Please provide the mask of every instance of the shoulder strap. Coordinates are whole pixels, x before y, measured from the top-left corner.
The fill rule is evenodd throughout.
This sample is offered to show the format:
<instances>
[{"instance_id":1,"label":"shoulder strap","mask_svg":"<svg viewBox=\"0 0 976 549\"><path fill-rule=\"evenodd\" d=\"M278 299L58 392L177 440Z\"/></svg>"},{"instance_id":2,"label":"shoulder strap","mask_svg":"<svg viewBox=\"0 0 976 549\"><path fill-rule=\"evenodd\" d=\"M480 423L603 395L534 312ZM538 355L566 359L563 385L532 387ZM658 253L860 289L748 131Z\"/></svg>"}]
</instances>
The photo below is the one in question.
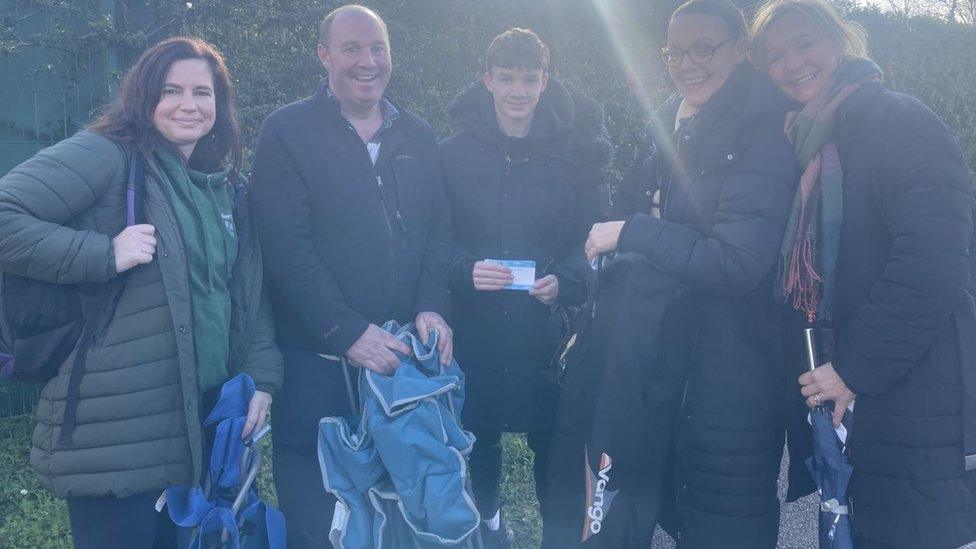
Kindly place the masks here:
<instances>
[{"instance_id":1,"label":"shoulder strap","mask_svg":"<svg viewBox=\"0 0 976 549\"><path fill-rule=\"evenodd\" d=\"M139 149L135 146L130 145L129 167L126 191L126 227L131 226L145 221L142 203L145 179L144 173L143 158Z\"/></svg>"},{"instance_id":2,"label":"shoulder strap","mask_svg":"<svg viewBox=\"0 0 976 549\"><path fill-rule=\"evenodd\" d=\"M57 443L63 447L69 446L76 424L76 416L80 387L88 356L95 335L95 329L108 319L111 314L107 309L114 309L109 306L117 297L123 286L124 274L117 277L120 282L111 281L106 284L104 294L93 298L90 304L83 312L83 328L70 370L62 424ZM143 156L136 146L128 145L129 153L129 161L126 191L126 227L145 222L142 204L144 192L144 175Z\"/></svg>"}]
</instances>

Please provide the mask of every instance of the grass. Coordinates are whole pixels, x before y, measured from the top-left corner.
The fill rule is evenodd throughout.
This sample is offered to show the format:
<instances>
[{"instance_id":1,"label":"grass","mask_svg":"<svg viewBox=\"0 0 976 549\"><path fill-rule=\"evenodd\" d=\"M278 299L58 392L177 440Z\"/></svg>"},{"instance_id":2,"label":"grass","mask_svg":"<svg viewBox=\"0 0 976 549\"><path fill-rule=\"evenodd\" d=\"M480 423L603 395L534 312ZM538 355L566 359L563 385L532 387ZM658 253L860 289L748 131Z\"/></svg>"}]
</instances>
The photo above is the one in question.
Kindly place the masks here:
<instances>
[{"instance_id":1,"label":"grass","mask_svg":"<svg viewBox=\"0 0 976 549\"><path fill-rule=\"evenodd\" d=\"M0 547L7 549L58 549L71 547L69 523L65 504L40 487L28 463L32 422L28 415L9 418L0 418ZM515 534L515 549L538 548L541 530L531 471L532 455L522 435L506 435L502 493L504 519ZM262 441L264 461L258 489L263 499L273 505L277 502L272 483L270 440Z\"/></svg>"},{"instance_id":2,"label":"grass","mask_svg":"<svg viewBox=\"0 0 976 549\"><path fill-rule=\"evenodd\" d=\"M71 547L69 522L65 503L42 489L28 463L32 425L31 416L24 415L0 419L0 546L6 549L65 548Z\"/></svg>"}]
</instances>

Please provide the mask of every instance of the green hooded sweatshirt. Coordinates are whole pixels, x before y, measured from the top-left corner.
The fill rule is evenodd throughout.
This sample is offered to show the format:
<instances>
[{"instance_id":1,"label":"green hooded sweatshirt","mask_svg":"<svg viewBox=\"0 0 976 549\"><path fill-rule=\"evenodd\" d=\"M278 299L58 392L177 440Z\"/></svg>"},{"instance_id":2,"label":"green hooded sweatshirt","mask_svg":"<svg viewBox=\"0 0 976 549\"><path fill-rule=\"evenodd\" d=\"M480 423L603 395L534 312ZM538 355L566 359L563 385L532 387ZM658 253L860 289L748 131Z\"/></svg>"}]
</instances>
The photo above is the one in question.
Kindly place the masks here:
<instances>
[{"instance_id":1,"label":"green hooded sweatshirt","mask_svg":"<svg viewBox=\"0 0 976 549\"><path fill-rule=\"evenodd\" d=\"M228 375L231 304L229 289L231 274L237 255L238 241L233 215L234 188L228 182L229 168L213 174L206 174L187 168L179 158L167 151L159 150L156 156L169 184L166 188L186 249L191 294L194 346L196 355L198 384L201 393L222 384Z\"/></svg>"}]
</instances>

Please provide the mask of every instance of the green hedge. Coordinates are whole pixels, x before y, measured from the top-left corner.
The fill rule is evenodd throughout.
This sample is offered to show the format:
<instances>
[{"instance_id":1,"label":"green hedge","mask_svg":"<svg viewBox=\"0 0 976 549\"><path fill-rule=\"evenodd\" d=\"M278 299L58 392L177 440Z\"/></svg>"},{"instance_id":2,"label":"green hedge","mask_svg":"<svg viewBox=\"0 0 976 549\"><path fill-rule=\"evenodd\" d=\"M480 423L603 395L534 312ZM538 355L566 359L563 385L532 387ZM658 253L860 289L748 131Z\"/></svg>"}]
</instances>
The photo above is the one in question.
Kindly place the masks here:
<instances>
[{"instance_id":1,"label":"green hedge","mask_svg":"<svg viewBox=\"0 0 976 549\"><path fill-rule=\"evenodd\" d=\"M916 96L940 116L956 133L967 156L971 172L976 169L976 27L957 25L921 18L907 20L884 15L877 12L858 12L852 16L868 30L870 53L885 71L887 84L893 89Z\"/></svg>"},{"instance_id":2,"label":"green hedge","mask_svg":"<svg viewBox=\"0 0 976 549\"><path fill-rule=\"evenodd\" d=\"M482 54L492 36L511 26L533 27L552 47L554 74L605 105L608 127L618 150L611 180L629 165L643 126L654 106L670 93L672 87L657 54L664 38L666 19L676 0L367 0L389 23L393 45L394 75L390 90L400 101L429 120L442 137L453 129L442 109L456 93L482 72ZM119 65L127 66L142 49L164 37L180 33L197 34L215 43L224 53L238 83L239 113L249 145L253 141L262 119L276 107L310 94L323 72L313 52L317 25L325 13L340 3L317 0L197 0L190 3L117 0L112 20L107 19L105 0L33 0L37 5L49 7L54 22L50 31L25 42L40 41L53 48L62 47L74 62L78 52L110 46L121 52ZM868 28L872 53L886 71L890 87L917 96L936 111L958 133L972 166L976 166L976 29L924 19L903 20L872 11L850 11L850 15ZM15 51L25 37L8 38L0 29L0 51ZM68 79L78 76L77 62L51 65L47 70L62 71ZM747 11L758 2L742 0Z\"/></svg>"},{"instance_id":3,"label":"green hedge","mask_svg":"<svg viewBox=\"0 0 976 549\"><path fill-rule=\"evenodd\" d=\"M673 90L657 53L664 38L668 1L609 0L494 0L490 2L438 0L387 0L367 2L388 20L391 30L395 68L390 91L409 107L428 119L442 137L452 132L452 124L442 110L449 100L482 72L482 55L492 36L511 26L531 26L552 46L554 74L582 92L602 102L617 153L611 180L628 167L651 109ZM312 50L318 22L330 7L313 0L294 0L286 11L272 8L278 3L261 0L246 5L227 0L195 3L193 8L184 12L183 32L199 34L217 43L226 55L239 83L241 118L250 144L263 118L276 107L309 94L323 73ZM904 20L869 11L854 11L850 15L868 29L872 53L885 70L891 88L915 95L937 112L957 132L972 166L976 167L976 29L924 19Z\"/></svg>"}]
</instances>

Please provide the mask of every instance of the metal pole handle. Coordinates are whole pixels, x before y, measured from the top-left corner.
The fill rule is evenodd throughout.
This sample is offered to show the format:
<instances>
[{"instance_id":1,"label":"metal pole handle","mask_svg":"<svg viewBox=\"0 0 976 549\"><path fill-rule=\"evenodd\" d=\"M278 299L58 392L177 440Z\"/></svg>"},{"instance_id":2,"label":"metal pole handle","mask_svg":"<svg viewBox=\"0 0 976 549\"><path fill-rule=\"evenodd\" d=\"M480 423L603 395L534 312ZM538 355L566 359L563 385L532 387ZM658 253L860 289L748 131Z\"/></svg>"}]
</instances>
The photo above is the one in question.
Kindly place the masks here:
<instances>
[{"instance_id":1,"label":"metal pole handle","mask_svg":"<svg viewBox=\"0 0 976 549\"><path fill-rule=\"evenodd\" d=\"M348 360L344 357L340 357L340 363L347 391L347 394L352 411L355 414L360 412L358 392L354 386L352 380L349 370L350 366Z\"/></svg>"},{"instance_id":2,"label":"metal pole handle","mask_svg":"<svg viewBox=\"0 0 976 549\"><path fill-rule=\"evenodd\" d=\"M806 349L806 356L809 370L813 370L820 366L819 362L817 345L816 340L816 328L804 328L805 347Z\"/></svg>"}]
</instances>

